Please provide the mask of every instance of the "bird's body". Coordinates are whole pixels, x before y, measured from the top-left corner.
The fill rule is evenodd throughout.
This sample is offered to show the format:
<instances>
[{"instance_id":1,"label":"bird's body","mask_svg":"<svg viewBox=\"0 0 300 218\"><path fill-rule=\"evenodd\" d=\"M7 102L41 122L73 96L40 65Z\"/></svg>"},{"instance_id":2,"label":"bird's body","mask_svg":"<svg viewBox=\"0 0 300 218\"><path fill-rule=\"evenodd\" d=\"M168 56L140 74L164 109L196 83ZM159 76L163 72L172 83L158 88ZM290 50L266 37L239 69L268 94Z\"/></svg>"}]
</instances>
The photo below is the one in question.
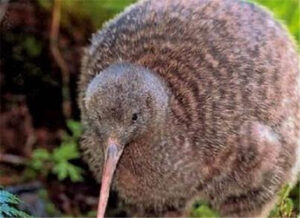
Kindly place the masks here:
<instances>
[{"instance_id":1,"label":"bird's body","mask_svg":"<svg viewBox=\"0 0 300 218\"><path fill-rule=\"evenodd\" d=\"M82 112L82 121L86 129L82 143L85 157L97 179L101 180L105 149L101 146L113 133L115 138L122 138L125 148L120 158L114 175L113 186L135 215L162 215L169 211L184 211L193 200L202 199L207 201L224 216L266 216L275 201L278 190L286 183L294 183L299 169L300 125L300 81L297 52L285 29L266 12L249 3L232 0L190 0L154 1L148 0L139 2L105 25L103 29L93 37L91 45L86 51L82 64L82 72L79 85L79 102ZM125 122L128 111L132 112L143 98L147 99L138 109L146 114L138 124L142 130L128 130L118 122Z\"/></svg>"}]
</instances>

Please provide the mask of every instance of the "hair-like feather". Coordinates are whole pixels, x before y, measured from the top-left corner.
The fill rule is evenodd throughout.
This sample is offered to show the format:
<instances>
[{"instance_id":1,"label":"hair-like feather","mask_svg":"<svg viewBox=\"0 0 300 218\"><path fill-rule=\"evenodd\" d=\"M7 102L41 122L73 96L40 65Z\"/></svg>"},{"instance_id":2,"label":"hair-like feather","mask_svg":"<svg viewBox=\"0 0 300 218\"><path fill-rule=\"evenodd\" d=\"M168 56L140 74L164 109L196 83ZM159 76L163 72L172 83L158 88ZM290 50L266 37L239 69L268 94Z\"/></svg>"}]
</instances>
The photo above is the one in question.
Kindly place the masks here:
<instances>
[{"instance_id":1,"label":"hair-like feather","mask_svg":"<svg viewBox=\"0 0 300 218\"><path fill-rule=\"evenodd\" d=\"M160 108L158 104L153 104L148 109L156 120L154 125L139 125L146 130L138 134L125 133L127 146L124 151L115 174L115 187L133 213L140 215L161 215L170 209L183 211L191 199L201 198L208 201L225 216L249 216L266 215L274 204L277 192L283 184L295 182L297 172L299 172L300 122L300 80L298 56L294 45L285 29L266 11L250 3L236 0L163 0L159 1L143 0L131 6L104 26L93 38L83 57L81 74L79 84L79 104L82 111L82 120L87 130L82 143L86 158L97 179L100 179L103 156L101 137L97 135L97 130L91 127L88 117L93 115L92 109L87 109L85 105L93 86L98 87L97 77L112 65L121 64L115 71L124 73L124 79L118 83L124 91L121 108L125 108L121 114L132 109L132 105L143 104L137 100L127 104L129 96L140 96L130 88L134 84L126 71L135 72L144 84L137 89L141 96L147 96L147 86L153 85L161 91L150 91L151 101L155 102L159 97L165 95L166 107ZM120 92L115 90L114 83L108 83L107 88L112 94L106 101L101 93L93 95L95 99L89 106L100 111L108 101L115 102ZM154 78L158 78L156 82L151 82Z\"/></svg>"}]
</instances>

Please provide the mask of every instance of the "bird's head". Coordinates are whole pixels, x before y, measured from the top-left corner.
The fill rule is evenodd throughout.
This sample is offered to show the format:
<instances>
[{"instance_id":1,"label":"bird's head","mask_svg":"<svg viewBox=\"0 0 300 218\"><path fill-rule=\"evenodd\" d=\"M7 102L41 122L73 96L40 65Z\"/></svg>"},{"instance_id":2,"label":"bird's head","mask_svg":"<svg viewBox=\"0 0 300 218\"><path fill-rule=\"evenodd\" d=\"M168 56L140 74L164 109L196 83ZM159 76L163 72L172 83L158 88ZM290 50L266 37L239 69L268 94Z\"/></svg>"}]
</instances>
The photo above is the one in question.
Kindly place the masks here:
<instances>
[{"instance_id":1,"label":"bird's head","mask_svg":"<svg viewBox=\"0 0 300 218\"><path fill-rule=\"evenodd\" d=\"M104 215L109 193L110 186L115 169L123 151L128 143L141 136L145 133L159 128L164 122L166 118L168 106L168 96L166 87L160 78L148 69L130 64L126 63L120 63L111 65L94 77L88 86L85 95L85 113L90 127L101 139L103 143L101 145L105 155L102 176L102 183L99 206L98 216L100 217Z\"/></svg>"}]
</instances>

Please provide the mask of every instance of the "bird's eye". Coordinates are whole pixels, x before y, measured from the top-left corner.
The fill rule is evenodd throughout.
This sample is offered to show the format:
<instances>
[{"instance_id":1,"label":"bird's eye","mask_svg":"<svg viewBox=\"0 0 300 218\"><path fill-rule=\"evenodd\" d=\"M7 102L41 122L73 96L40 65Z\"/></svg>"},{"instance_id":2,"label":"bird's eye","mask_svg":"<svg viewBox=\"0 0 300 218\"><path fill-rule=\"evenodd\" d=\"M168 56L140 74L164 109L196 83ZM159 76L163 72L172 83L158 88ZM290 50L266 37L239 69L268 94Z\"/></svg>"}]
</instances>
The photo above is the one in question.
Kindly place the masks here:
<instances>
[{"instance_id":1,"label":"bird's eye","mask_svg":"<svg viewBox=\"0 0 300 218\"><path fill-rule=\"evenodd\" d=\"M132 121L136 121L138 118L138 114L137 113L133 113L132 117Z\"/></svg>"}]
</instances>

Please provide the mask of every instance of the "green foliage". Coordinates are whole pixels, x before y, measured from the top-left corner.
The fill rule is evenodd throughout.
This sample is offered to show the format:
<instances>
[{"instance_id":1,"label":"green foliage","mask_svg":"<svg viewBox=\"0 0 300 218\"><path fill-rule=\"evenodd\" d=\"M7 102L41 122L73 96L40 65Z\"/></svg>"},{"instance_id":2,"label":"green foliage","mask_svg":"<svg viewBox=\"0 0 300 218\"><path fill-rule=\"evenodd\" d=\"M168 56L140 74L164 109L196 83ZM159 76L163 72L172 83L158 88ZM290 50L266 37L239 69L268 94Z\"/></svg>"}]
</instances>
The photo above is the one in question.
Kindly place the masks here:
<instances>
[{"instance_id":1,"label":"green foliage","mask_svg":"<svg viewBox=\"0 0 300 218\"><path fill-rule=\"evenodd\" d=\"M20 200L14 195L6 191L2 190L0 190L0 204L5 204L3 203L12 204L16 204L20 203Z\"/></svg>"},{"instance_id":2,"label":"green foliage","mask_svg":"<svg viewBox=\"0 0 300 218\"><path fill-rule=\"evenodd\" d=\"M206 218L207 217L220 217L218 213L212 209L211 208L209 205L204 202L197 202L192 211L190 215L192 217Z\"/></svg>"},{"instance_id":3,"label":"green foliage","mask_svg":"<svg viewBox=\"0 0 300 218\"><path fill-rule=\"evenodd\" d=\"M33 153L31 162L29 164L32 169L37 170L41 170L46 162L50 161L51 157L49 152L45 149L35 149Z\"/></svg>"},{"instance_id":4,"label":"green foliage","mask_svg":"<svg viewBox=\"0 0 300 218\"><path fill-rule=\"evenodd\" d=\"M80 154L77 148L77 144L75 142L71 141L67 141L62 142L61 146L55 149L54 150L52 156L53 160L57 163L63 162L67 160L70 160L78 158L80 155Z\"/></svg>"},{"instance_id":5,"label":"green foliage","mask_svg":"<svg viewBox=\"0 0 300 218\"><path fill-rule=\"evenodd\" d=\"M72 134L72 139L69 140L73 140L77 141L80 137L82 133L82 128L79 122L72 120L68 120L67 122L67 126L70 130ZM66 135L67 138L70 135Z\"/></svg>"},{"instance_id":6,"label":"green foliage","mask_svg":"<svg viewBox=\"0 0 300 218\"><path fill-rule=\"evenodd\" d=\"M298 182L295 186L291 191L289 195L289 199L290 197L293 201L294 205L294 213L298 214L300 217L300 180L298 180Z\"/></svg>"},{"instance_id":7,"label":"green foliage","mask_svg":"<svg viewBox=\"0 0 300 218\"><path fill-rule=\"evenodd\" d=\"M62 26L72 31L74 28L72 21L72 16L75 15L81 19L82 21L86 20L90 20L95 30L101 27L104 22L111 18L117 13L121 11L128 5L135 2L137 0L93 0L89 1L79 0L62 0L62 9L61 18ZM39 5L46 10L51 10L53 6L53 1L42 0L38 0Z\"/></svg>"},{"instance_id":8,"label":"green foliage","mask_svg":"<svg viewBox=\"0 0 300 218\"><path fill-rule=\"evenodd\" d=\"M28 214L16 208L17 206L21 201L14 195L0 188L0 217L30 217Z\"/></svg>"},{"instance_id":9,"label":"green foliage","mask_svg":"<svg viewBox=\"0 0 300 218\"><path fill-rule=\"evenodd\" d=\"M52 170L53 173L56 174L59 180L63 180L70 177L71 181L76 182L83 181L83 177L81 176L82 172L83 172L81 168L77 167L69 162L67 161L61 161L54 165L54 166Z\"/></svg>"},{"instance_id":10,"label":"green foliage","mask_svg":"<svg viewBox=\"0 0 300 218\"><path fill-rule=\"evenodd\" d=\"M29 169L31 169L42 174L43 176L47 176L51 172L57 176L60 181L69 178L74 182L78 182L83 180L82 174L83 170L75 165L70 161L80 158L80 153L78 149L78 141L82 131L81 128L80 123L71 120L66 123L68 127L71 132L71 135L65 133L63 137L61 145L53 150L53 152L50 152L45 149L36 149L33 153L32 158L28 164Z\"/></svg>"},{"instance_id":11,"label":"green foliage","mask_svg":"<svg viewBox=\"0 0 300 218\"><path fill-rule=\"evenodd\" d=\"M288 197L291 190L291 188L289 185L285 185L281 190L278 195L279 197L278 202L275 207L271 212L269 216L270 217L292 217L292 213L294 205L292 199Z\"/></svg>"}]
</instances>

